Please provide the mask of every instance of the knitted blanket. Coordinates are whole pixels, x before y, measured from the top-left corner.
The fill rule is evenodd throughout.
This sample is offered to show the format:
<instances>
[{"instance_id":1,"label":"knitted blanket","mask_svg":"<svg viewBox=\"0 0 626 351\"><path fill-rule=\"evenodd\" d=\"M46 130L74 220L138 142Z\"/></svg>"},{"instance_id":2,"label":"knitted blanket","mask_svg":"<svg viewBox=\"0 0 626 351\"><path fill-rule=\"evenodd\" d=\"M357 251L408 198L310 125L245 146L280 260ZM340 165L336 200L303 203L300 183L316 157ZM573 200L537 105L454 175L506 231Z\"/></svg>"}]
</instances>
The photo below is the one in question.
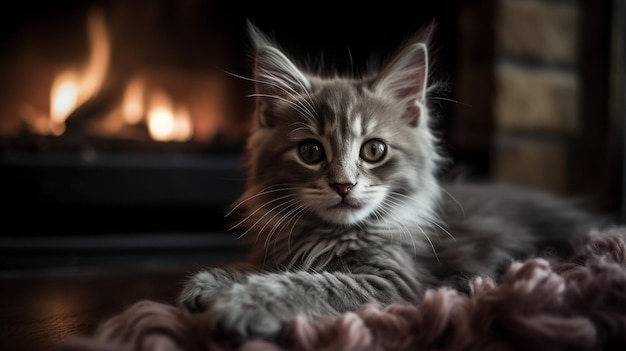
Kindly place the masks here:
<instances>
[{"instance_id":1,"label":"knitted blanket","mask_svg":"<svg viewBox=\"0 0 626 351\"><path fill-rule=\"evenodd\" d=\"M100 325L93 335L70 338L59 345L58 351L121 351L156 350L162 351L221 350L418 350L587 350L626 349L626 228L616 228L591 234L588 241L578 246L572 256L563 260L550 260L538 258L512 264L500 283L478 277L471 280L469 295L447 288L429 290L419 304L380 306L372 304L362 306L359 310L337 316L314 319L298 317L289 322L277 339L272 341L253 340L236 347L230 345L226 337L210 329L204 314L191 314L174 306L152 301L140 301Z\"/></svg>"}]
</instances>

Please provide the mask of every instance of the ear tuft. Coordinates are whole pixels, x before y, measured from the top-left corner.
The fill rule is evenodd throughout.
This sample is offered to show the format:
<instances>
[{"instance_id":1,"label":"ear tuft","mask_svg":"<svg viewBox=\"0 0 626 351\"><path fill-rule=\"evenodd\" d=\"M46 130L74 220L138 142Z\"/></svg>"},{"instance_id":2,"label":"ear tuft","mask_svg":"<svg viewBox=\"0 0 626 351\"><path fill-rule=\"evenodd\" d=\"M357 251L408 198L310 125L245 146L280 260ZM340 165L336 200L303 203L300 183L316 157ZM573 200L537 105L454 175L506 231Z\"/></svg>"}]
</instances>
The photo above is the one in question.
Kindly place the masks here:
<instances>
[{"instance_id":1,"label":"ear tuft","mask_svg":"<svg viewBox=\"0 0 626 351\"><path fill-rule=\"evenodd\" d=\"M295 92L302 92L310 88L310 83L302 71L280 50L276 44L255 25L250 21L248 21L248 32L250 39L254 46L255 50L255 61L254 70L257 94L267 94L280 96L289 95Z\"/></svg>"},{"instance_id":2,"label":"ear tuft","mask_svg":"<svg viewBox=\"0 0 626 351\"><path fill-rule=\"evenodd\" d=\"M417 125L422 114L426 106L426 95L428 87L429 65L428 45L432 34L434 30L434 24L432 24L417 34L409 44L404 46L383 69L376 78L373 86L375 91L382 94L393 96L401 101L406 102L411 110L411 125Z\"/></svg>"}]
</instances>

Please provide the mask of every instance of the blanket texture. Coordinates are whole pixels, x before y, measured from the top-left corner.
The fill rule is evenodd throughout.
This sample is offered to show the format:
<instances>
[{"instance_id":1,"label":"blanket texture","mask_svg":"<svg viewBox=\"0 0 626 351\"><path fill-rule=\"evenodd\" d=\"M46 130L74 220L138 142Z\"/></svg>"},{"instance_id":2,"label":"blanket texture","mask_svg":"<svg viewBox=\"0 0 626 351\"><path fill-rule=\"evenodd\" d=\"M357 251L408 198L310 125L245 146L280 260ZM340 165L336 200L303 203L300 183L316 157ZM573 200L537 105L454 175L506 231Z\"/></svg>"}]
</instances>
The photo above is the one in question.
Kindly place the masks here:
<instances>
[{"instance_id":1,"label":"blanket texture","mask_svg":"<svg viewBox=\"0 0 626 351\"><path fill-rule=\"evenodd\" d=\"M592 232L587 242L578 246L571 257L561 260L537 258L512 264L500 283L478 277L471 280L469 295L447 288L429 290L420 304L380 306L372 304L363 306L358 311L345 313L339 316L313 319L298 317L291 321L275 341L252 340L238 346L231 346L226 337L211 330L203 314L193 315L174 306L151 301L140 301L100 325L93 335L70 338L58 346L58 351L114 351L157 350L161 351L250 350L595 350L626 349L626 228L615 228L609 230Z\"/></svg>"}]
</instances>

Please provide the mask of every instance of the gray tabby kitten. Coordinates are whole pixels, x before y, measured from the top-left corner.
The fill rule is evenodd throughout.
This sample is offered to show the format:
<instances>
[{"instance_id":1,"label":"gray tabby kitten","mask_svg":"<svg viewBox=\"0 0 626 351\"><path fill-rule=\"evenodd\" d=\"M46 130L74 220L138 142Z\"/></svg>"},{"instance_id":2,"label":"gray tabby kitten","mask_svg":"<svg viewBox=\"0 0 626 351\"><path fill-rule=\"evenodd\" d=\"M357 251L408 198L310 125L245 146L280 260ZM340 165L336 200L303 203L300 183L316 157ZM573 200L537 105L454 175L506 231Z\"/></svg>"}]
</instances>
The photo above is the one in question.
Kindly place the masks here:
<instances>
[{"instance_id":1,"label":"gray tabby kitten","mask_svg":"<svg viewBox=\"0 0 626 351\"><path fill-rule=\"evenodd\" d=\"M574 240L581 239L592 225L588 217L565 203L543 194L496 185L440 184L435 176L444 158L440 153L437 138L431 128L428 43L432 32L432 26L413 38L379 71L363 77L322 76L299 67L254 25L249 24L249 35L255 47L256 123L249 139L247 151L249 176L245 192L233 208L244 213L236 225L253 244L249 261L242 265L209 268L192 275L181 294L179 304L193 312L208 311L209 321L239 342L249 338L270 338L279 332L283 323L300 313L313 317L338 314L355 309L365 303L416 303L427 289L446 284L467 290L466 280L474 275L497 277L512 261L533 255L565 253Z\"/></svg>"}]
</instances>

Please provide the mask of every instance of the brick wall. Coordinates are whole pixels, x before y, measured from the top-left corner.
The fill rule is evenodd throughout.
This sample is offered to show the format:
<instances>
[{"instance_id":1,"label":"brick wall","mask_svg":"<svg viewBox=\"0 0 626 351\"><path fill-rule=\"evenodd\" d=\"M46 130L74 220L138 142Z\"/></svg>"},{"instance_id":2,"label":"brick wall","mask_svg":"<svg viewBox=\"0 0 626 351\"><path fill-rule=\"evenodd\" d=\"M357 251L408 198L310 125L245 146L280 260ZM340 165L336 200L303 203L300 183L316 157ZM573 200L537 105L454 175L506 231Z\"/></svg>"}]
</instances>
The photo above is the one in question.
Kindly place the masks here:
<instances>
[{"instance_id":1,"label":"brick wall","mask_svg":"<svg viewBox=\"0 0 626 351\"><path fill-rule=\"evenodd\" d=\"M497 0L495 14L495 46L494 75L495 87L493 105L494 121L491 176L496 180L536 187L558 193L567 193L571 187L569 173L571 165L572 142L580 132L579 103L580 99L579 52L580 8L577 0Z\"/></svg>"}]
</instances>

